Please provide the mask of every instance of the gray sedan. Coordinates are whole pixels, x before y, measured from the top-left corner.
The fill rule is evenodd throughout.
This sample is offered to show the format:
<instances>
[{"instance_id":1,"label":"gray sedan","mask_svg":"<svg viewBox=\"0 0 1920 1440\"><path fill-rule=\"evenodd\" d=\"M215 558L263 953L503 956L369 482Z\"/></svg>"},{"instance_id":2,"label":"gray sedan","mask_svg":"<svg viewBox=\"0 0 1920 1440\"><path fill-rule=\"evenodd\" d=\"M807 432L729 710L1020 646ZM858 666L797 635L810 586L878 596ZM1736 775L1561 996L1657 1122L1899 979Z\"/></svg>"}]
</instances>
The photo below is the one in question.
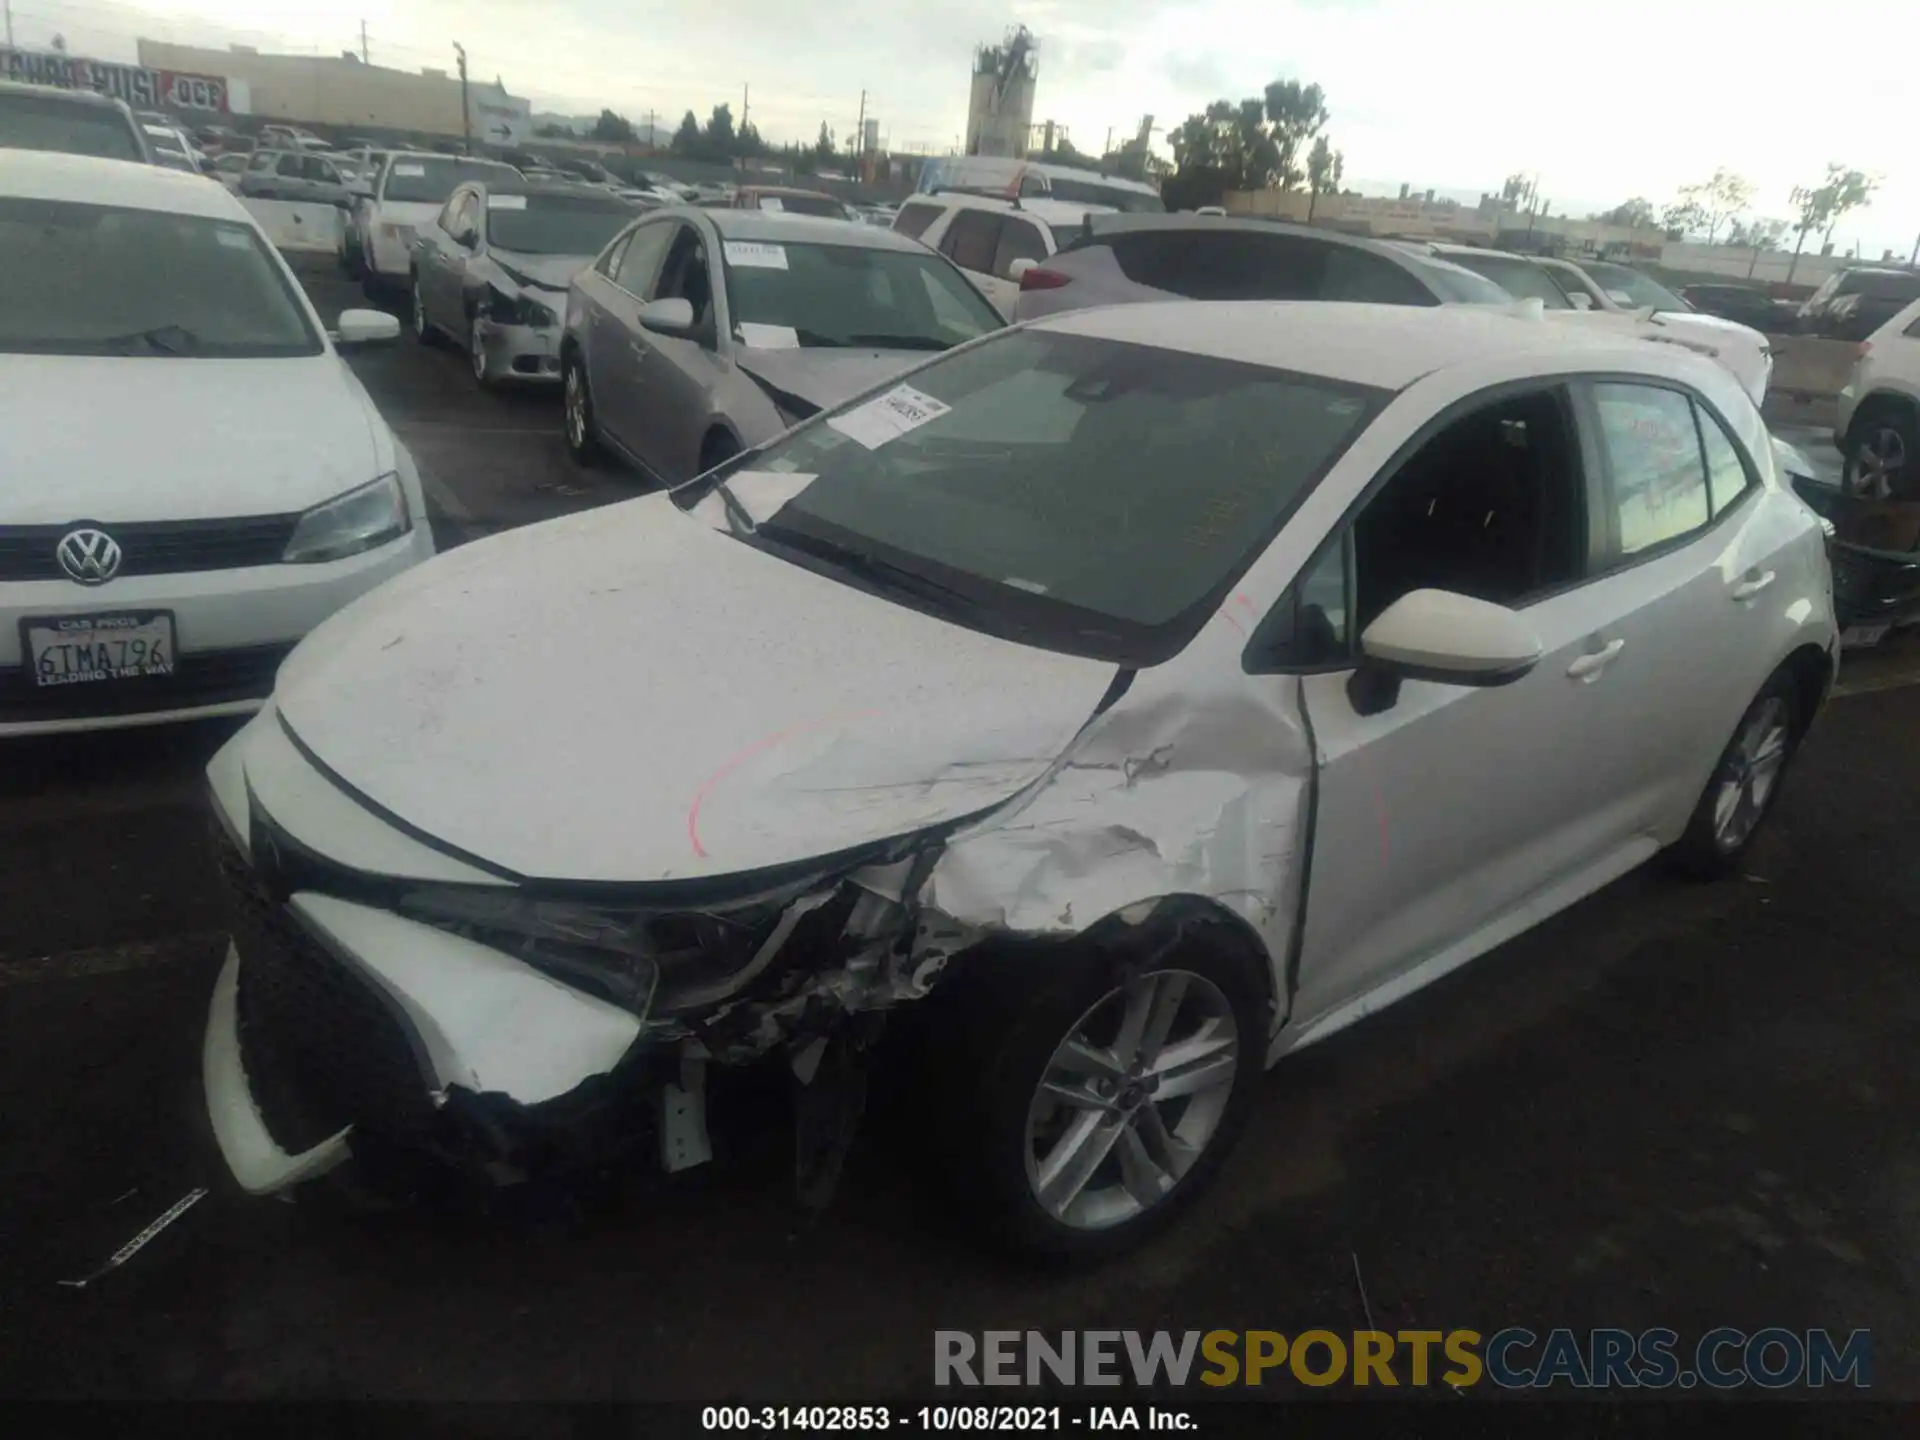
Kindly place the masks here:
<instances>
[{"instance_id":1,"label":"gray sedan","mask_svg":"<svg viewBox=\"0 0 1920 1440\"><path fill-rule=\"evenodd\" d=\"M752 211L676 207L648 214L615 240L571 285L561 352L565 440L582 465L610 450L659 483L677 484L936 353L1001 327L1001 316L948 260L891 231L844 221Z\"/></svg>"},{"instance_id":2,"label":"gray sedan","mask_svg":"<svg viewBox=\"0 0 1920 1440\"><path fill-rule=\"evenodd\" d=\"M415 334L425 344L448 338L466 349L476 382L484 388L503 380L553 383L559 379L560 324L570 281L637 214L636 207L603 189L582 184L483 178L457 185L436 218L419 227L412 258L412 321Z\"/></svg>"}]
</instances>

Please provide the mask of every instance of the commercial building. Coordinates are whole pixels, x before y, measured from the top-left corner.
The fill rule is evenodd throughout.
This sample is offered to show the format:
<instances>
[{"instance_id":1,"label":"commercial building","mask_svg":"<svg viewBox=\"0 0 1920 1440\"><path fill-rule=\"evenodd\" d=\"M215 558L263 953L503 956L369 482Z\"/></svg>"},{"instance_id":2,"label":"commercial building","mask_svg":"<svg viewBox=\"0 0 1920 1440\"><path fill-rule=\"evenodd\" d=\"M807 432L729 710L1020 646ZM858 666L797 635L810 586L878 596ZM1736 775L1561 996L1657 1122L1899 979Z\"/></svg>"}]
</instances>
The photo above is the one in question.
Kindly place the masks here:
<instances>
[{"instance_id":1,"label":"commercial building","mask_svg":"<svg viewBox=\"0 0 1920 1440\"><path fill-rule=\"evenodd\" d=\"M140 39L137 46L141 65L155 70L220 75L246 87L251 114L267 119L313 125L458 137L467 132L460 79L444 70L431 68L413 72L366 64L356 58L269 54L239 44L223 50ZM469 86L473 137L501 144L524 141L531 112L527 102L510 96L500 82L473 80Z\"/></svg>"}]
</instances>

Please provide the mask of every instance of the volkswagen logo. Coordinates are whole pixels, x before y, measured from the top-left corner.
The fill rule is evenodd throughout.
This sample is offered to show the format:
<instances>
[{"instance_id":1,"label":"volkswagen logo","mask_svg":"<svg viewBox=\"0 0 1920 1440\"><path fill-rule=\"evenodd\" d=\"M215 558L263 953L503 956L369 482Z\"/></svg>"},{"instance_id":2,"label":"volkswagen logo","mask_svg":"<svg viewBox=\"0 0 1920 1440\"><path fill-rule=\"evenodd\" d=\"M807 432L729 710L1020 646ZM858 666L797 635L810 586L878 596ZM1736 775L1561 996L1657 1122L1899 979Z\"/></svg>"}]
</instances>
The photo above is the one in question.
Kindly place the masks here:
<instances>
[{"instance_id":1,"label":"volkswagen logo","mask_svg":"<svg viewBox=\"0 0 1920 1440\"><path fill-rule=\"evenodd\" d=\"M91 528L79 528L66 533L56 545L56 557L63 572L72 580L83 585L100 585L112 580L119 571L122 561L122 548L113 538L102 530Z\"/></svg>"}]
</instances>

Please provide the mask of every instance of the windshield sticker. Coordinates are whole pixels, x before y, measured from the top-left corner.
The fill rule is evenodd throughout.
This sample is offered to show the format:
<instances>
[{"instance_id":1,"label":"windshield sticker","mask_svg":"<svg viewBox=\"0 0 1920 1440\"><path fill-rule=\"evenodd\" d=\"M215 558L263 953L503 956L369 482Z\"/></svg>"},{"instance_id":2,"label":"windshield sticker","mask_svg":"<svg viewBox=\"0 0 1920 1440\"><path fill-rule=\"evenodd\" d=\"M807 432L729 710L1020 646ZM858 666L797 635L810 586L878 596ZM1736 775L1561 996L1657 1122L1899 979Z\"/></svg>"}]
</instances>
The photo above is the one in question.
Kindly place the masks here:
<instances>
[{"instance_id":1,"label":"windshield sticker","mask_svg":"<svg viewBox=\"0 0 1920 1440\"><path fill-rule=\"evenodd\" d=\"M948 413L951 407L938 399L903 384L867 403L828 420L828 425L872 451Z\"/></svg>"},{"instance_id":2,"label":"windshield sticker","mask_svg":"<svg viewBox=\"0 0 1920 1440\"><path fill-rule=\"evenodd\" d=\"M216 240L221 245L239 250L250 250L254 247L251 237L247 230L236 228L221 228L216 231Z\"/></svg>"},{"instance_id":3,"label":"windshield sticker","mask_svg":"<svg viewBox=\"0 0 1920 1440\"><path fill-rule=\"evenodd\" d=\"M728 240L723 243L724 256L728 263L737 267L788 270L785 246L775 243L738 241Z\"/></svg>"},{"instance_id":4,"label":"windshield sticker","mask_svg":"<svg viewBox=\"0 0 1920 1440\"><path fill-rule=\"evenodd\" d=\"M528 197L524 195L489 193L487 200L488 210L499 210L520 211L528 209Z\"/></svg>"},{"instance_id":5,"label":"windshield sticker","mask_svg":"<svg viewBox=\"0 0 1920 1440\"><path fill-rule=\"evenodd\" d=\"M811 473L748 470L734 473L723 482L727 489L748 513L755 525L763 523L814 482L817 476Z\"/></svg>"},{"instance_id":6,"label":"windshield sticker","mask_svg":"<svg viewBox=\"0 0 1920 1440\"><path fill-rule=\"evenodd\" d=\"M415 178L425 177L425 168L423 164L411 163L394 163L391 173L396 176Z\"/></svg>"},{"instance_id":7,"label":"windshield sticker","mask_svg":"<svg viewBox=\"0 0 1920 1440\"><path fill-rule=\"evenodd\" d=\"M767 350L780 350L801 348L796 328L786 326L742 321L737 327L742 344L752 348Z\"/></svg>"}]
</instances>

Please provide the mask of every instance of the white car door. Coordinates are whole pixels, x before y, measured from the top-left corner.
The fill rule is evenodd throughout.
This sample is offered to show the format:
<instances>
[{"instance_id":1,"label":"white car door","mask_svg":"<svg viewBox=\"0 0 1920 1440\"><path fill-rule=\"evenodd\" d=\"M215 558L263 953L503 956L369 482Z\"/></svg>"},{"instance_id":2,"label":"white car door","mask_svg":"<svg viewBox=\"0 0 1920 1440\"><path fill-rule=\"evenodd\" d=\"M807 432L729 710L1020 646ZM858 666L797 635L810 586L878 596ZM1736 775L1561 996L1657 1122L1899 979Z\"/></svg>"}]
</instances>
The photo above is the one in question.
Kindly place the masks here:
<instances>
[{"instance_id":1,"label":"white car door","mask_svg":"<svg viewBox=\"0 0 1920 1440\"><path fill-rule=\"evenodd\" d=\"M1301 681L1320 764L1294 1027L1296 1044L1392 1000L1619 874L1652 852L1617 767L1633 757L1617 740L1659 712L1662 699L1626 661L1621 629L1641 599L1633 577L1602 574L1589 523L1594 478L1568 383L1551 381L1502 387L1456 402L1384 469L1376 487L1341 523L1297 586L1327 597L1316 621L1328 653ZM1415 589L1440 589L1508 605L1532 628L1542 647L1539 662L1519 679L1486 688L1405 678L1385 696L1362 682L1378 672L1357 664L1359 636L1388 605Z\"/></svg>"}]
</instances>

